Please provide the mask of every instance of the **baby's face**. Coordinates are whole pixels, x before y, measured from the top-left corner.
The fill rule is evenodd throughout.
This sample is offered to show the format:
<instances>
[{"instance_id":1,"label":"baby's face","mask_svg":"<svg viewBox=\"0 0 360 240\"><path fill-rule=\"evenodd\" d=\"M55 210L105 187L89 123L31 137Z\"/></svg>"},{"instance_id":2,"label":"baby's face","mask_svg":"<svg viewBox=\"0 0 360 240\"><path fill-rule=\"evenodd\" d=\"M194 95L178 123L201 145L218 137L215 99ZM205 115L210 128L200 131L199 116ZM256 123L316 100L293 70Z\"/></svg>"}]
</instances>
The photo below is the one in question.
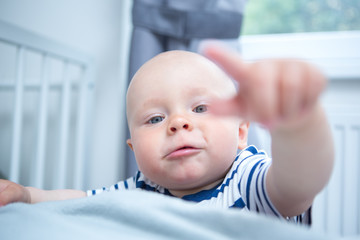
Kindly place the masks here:
<instances>
[{"instance_id":1,"label":"baby's face","mask_svg":"<svg viewBox=\"0 0 360 240\"><path fill-rule=\"evenodd\" d=\"M223 178L234 160L238 146L246 145L247 126L242 125L240 119L229 117L223 117L215 116L209 113L210 103L214 98L227 98L233 96L236 92L231 80L211 62L201 56L191 53L177 51L166 53L156 57L144 65L134 77L128 91L127 102L127 111L131 137L128 141L129 146L133 149L140 170L152 181L171 190L184 190L204 188Z\"/></svg>"}]
</instances>

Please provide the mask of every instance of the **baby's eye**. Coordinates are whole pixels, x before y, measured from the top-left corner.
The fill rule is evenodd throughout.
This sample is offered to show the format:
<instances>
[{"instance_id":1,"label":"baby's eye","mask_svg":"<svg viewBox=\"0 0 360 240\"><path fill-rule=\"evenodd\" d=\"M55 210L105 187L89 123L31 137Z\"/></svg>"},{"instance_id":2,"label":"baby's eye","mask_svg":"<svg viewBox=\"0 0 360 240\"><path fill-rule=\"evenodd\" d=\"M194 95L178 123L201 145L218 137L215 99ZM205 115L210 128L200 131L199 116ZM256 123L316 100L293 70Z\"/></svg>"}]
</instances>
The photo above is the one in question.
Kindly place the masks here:
<instances>
[{"instance_id":1,"label":"baby's eye","mask_svg":"<svg viewBox=\"0 0 360 240\"><path fill-rule=\"evenodd\" d=\"M205 105L200 105L196 107L193 109L194 112L199 113L206 112L207 110L207 106Z\"/></svg>"},{"instance_id":2,"label":"baby's eye","mask_svg":"<svg viewBox=\"0 0 360 240\"><path fill-rule=\"evenodd\" d=\"M155 116L151 118L148 122L148 123L153 124L159 123L159 122L163 121L164 117L160 116Z\"/></svg>"}]
</instances>

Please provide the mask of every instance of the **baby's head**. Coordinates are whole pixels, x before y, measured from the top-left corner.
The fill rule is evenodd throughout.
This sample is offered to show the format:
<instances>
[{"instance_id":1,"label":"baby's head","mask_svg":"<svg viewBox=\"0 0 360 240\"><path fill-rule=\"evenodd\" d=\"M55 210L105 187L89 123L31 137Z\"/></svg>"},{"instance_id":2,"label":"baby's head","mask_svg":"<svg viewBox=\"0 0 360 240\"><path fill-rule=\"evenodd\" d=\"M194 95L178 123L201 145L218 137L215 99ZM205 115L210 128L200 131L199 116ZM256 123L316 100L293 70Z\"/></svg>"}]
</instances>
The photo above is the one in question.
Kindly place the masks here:
<instances>
[{"instance_id":1,"label":"baby's head","mask_svg":"<svg viewBox=\"0 0 360 240\"><path fill-rule=\"evenodd\" d=\"M129 146L133 149L139 168L149 179L158 184L169 189L172 193L179 196L189 191L193 192L211 187L219 182L224 176L234 160L238 148L246 147L248 124L235 117L216 116L210 113L211 101L217 98L229 98L236 94L235 86L225 73L212 62L200 55L194 53L182 51L170 51L158 55L144 64L134 76L129 87L127 95L127 116L131 137L128 141Z\"/></svg>"}]
</instances>

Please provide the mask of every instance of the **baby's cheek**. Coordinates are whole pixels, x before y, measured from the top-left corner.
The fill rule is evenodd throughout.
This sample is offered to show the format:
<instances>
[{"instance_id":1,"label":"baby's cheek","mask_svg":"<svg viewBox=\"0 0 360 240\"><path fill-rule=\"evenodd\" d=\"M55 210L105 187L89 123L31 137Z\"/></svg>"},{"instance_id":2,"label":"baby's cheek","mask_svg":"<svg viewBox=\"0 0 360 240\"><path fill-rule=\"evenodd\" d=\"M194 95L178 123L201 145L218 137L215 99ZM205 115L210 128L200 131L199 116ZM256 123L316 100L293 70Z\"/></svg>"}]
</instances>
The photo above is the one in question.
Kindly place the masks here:
<instances>
[{"instance_id":1,"label":"baby's cheek","mask_svg":"<svg viewBox=\"0 0 360 240\"><path fill-rule=\"evenodd\" d=\"M157 174L157 171L159 167L159 161L158 154L156 150L151 144L145 141L141 143L141 145L134 149L136 161L139 169L142 172L146 175L151 174Z\"/></svg>"},{"instance_id":2,"label":"baby's cheek","mask_svg":"<svg viewBox=\"0 0 360 240\"><path fill-rule=\"evenodd\" d=\"M224 156L228 156L232 158L236 156L238 144L238 128L234 127L234 124L229 124L228 122L221 125L215 130L213 138L214 144L217 150L217 153Z\"/></svg>"},{"instance_id":3,"label":"baby's cheek","mask_svg":"<svg viewBox=\"0 0 360 240\"><path fill-rule=\"evenodd\" d=\"M140 171L141 169L141 172L143 167L144 169L144 165L146 165L148 161L149 155L150 154L151 154L150 150L151 150L147 142L147 140L143 139L143 140L139 142L139 141L134 142L133 147L134 147L133 151L134 149L135 158L138 165Z\"/></svg>"}]
</instances>

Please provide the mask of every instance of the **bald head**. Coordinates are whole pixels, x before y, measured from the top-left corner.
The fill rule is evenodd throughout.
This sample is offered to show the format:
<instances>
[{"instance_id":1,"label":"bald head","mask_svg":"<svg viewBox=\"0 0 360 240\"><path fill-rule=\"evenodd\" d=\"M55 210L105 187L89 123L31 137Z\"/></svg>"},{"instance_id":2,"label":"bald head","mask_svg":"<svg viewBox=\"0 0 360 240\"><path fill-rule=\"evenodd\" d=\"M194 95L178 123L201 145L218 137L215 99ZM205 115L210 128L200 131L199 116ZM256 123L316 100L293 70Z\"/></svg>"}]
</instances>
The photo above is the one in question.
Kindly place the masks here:
<instances>
[{"instance_id":1,"label":"bald head","mask_svg":"<svg viewBox=\"0 0 360 240\"><path fill-rule=\"evenodd\" d=\"M202 87L212 88L218 97L228 97L233 95L236 91L235 87L231 79L216 65L205 57L195 53L177 50L165 52L158 55L146 62L136 73L132 79L127 92L127 114L129 125L131 125L133 111L136 111L137 107L144 104L151 97L163 96L169 89L177 88L179 92L189 90L196 85L198 89Z\"/></svg>"}]
</instances>

